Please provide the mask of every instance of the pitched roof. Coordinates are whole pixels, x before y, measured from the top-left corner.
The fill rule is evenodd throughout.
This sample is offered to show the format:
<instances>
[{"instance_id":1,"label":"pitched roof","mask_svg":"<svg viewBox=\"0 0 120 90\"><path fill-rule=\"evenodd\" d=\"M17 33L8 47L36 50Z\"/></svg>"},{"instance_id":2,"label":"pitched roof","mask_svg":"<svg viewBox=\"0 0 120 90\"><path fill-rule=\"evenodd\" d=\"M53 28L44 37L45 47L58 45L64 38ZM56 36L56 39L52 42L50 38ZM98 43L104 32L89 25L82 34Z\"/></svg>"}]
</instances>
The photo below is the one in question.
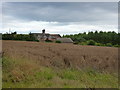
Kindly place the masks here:
<instances>
[{"instance_id":1,"label":"pitched roof","mask_svg":"<svg viewBox=\"0 0 120 90\"><path fill-rule=\"evenodd\" d=\"M61 37L60 34L52 34L46 33L44 34L48 37L50 36L57 37ZM30 34L38 35L42 35L42 33L32 33Z\"/></svg>"},{"instance_id":2,"label":"pitched roof","mask_svg":"<svg viewBox=\"0 0 120 90\"><path fill-rule=\"evenodd\" d=\"M50 34L50 36L59 37L61 37L60 34Z\"/></svg>"},{"instance_id":3,"label":"pitched roof","mask_svg":"<svg viewBox=\"0 0 120 90\"><path fill-rule=\"evenodd\" d=\"M63 43L73 43L73 40L70 38L57 38L57 40L62 42Z\"/></svg>"}]
</instances>

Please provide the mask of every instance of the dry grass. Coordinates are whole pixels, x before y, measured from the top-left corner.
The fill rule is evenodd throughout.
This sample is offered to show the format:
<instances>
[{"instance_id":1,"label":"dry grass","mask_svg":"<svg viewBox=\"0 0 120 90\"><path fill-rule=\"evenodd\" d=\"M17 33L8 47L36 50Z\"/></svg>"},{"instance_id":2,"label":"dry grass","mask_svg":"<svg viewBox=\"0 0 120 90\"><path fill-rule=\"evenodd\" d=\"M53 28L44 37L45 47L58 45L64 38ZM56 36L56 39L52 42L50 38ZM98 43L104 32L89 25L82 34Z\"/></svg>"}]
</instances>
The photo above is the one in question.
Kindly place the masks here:
<instances>
[{"instance_id":1,"label":"dry grass","mask_svg":"<svg viewBox=\"0 0 120 90\"><path fill-rule=\"evenodd\" d=\"M117 66L118 58L118 48L105 47L89 46L83 46L70 44L66 44L60 43L62 44L52 43L31 42L19 41L3 41L2 46L3 44L3 53L4 51L3 60L3 78L2 76L3 84L3 88L55 88L117 88L118 86Z\"/></svg>"},{"instance_id":2,"label":"dry grass","mask_svg":"<svg viewBox=\"0 0 120 90\"><path fill-rule=\"evenodd\" d=\"M16 41L3 41L3 50L5 53L5 55L10 57L14 59L15 58L21 58L30 60L34 60L37 63L42 66L52 67L61 68L61 69L64 68L68 67L71 68L75 68L79 69L83 68L87 68L91 67L97 70L104 72L116 72L116 74L118 70L117 66L118 68L117 62L118 64L118 48L109 47L105 47L89 46L83 46L70 44L66 44L48 43L34 42Z\"/></svg>"},{"instance_id":3,"label":"dry grass","mask_svg":"<svg viewBox=\"0 0 120 90\"><path fill-rule=\"evenodd\" d=\"M7 58L3 58L3 61L5 62L6 60L6 63L4 63L3 64L3 88L51 88L49 87L54 88L117 88L118 86L118 78L114 75L107 74L105 73L101 73L91 69L80 70L74 69L68 69L70 68L62 69L58 69L58 70L48 67L42 67L38 64L30 60L27 60L23 59L27 62L20 62L21 60L16 58L15 63L13 59ZM20 67L25 65L27 69L22 69L25 67Z\"/></svg>"}]
</instances>

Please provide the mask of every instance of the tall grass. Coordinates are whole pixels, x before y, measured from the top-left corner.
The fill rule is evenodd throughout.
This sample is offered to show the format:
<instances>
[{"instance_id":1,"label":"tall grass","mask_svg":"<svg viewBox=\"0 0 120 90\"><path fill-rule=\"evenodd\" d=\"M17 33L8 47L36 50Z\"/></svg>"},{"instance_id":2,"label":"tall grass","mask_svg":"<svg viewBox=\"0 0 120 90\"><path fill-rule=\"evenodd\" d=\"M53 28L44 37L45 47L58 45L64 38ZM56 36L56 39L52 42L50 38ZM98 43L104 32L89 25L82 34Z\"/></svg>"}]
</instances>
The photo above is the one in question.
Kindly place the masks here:
<instances>
[{"instance_id":1,"label":"tall grass","mask_svg":"<svg viewBox=\"0 0 120 90\"><path fill-rule=\"evenodd\" d=\"M117 88L118 86L118 78L116 75L112 75L105 73L101 73L96 71L92 69L87 69L81 70L66 68L68 69L56 69L48 67L43 67L41 66L33 60L22 59L18 59L7 57L3 57L3 79L3 88L50 88L48 87L55 88L91 88Z\"/></svg>"}]
</instances>

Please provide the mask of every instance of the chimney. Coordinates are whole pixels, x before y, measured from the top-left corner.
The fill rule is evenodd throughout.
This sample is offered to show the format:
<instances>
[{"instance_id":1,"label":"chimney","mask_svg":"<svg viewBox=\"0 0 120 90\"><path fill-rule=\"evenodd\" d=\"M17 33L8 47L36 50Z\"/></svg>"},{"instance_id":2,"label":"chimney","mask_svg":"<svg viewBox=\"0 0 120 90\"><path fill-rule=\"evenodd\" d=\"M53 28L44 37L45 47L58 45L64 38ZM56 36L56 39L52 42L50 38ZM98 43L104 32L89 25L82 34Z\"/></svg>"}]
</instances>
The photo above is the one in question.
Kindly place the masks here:
<instances>
[{"instance_id":1,"label":"chimney","mask_svg":"<svg viewBox=\"0 0 120 90\"><path fill-rule=\"evenodd\" d=\"M45 29L44 30L43 28L42 33L45 34Z\"/></svg>"}]
</instances>

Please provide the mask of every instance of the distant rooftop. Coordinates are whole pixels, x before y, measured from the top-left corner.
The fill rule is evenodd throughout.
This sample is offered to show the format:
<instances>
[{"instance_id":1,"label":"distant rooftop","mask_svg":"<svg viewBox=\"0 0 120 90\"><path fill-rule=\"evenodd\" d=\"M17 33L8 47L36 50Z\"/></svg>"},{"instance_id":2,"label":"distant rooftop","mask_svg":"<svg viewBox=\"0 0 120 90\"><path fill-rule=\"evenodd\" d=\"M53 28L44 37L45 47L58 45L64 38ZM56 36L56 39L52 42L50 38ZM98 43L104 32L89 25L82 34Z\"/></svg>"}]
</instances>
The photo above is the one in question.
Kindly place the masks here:
<instances>
[{"instance_id":1,"label":"distant rooftop","mask_svg":"<svg viewBox=\"0 0 120 90\"><path fill-rule=\"evenodd\" d=\"M70 38L57 38L57 40L62 42L63 43L73 43L73 40Z\"/></svg>"}]
</instances>

